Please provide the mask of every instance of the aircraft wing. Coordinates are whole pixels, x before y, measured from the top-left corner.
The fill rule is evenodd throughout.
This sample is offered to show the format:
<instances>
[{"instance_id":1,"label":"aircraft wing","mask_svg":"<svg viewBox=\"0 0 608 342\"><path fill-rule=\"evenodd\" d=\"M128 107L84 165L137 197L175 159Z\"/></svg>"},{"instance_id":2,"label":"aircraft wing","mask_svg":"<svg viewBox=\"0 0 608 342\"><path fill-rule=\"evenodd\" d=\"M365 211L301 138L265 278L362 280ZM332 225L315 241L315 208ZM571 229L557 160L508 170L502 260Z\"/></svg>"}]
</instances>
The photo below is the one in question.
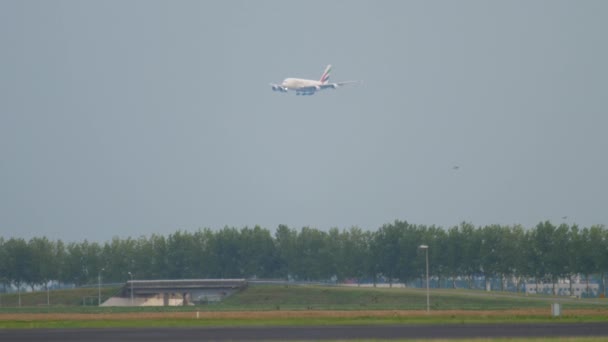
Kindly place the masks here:
<instances>
[{"instance_id":1,"label":"aircraft wing","mask_svg":"<svg viewBox=\"0 0 608 342\"><path fill-rule=\"evenodd\" d=\"M323 89L321 85L319 88L318 88L314 86L309 86L305 87L301 87L297 88L297 91L302 92L314 92L320 89Z\"/></svg>"},{"instance_id":2,"label":"aircraft wing","mask_svg":"<svg viewBox=\"0 0 608 342\"><path fill-rule=\"evenodd\" d=\"M359 84L363 82L361 81L344 81L342 82L329 83L325 84L319 86L320 89L325 89L332 88L334 89L345 85L352 84Z\"/></svg>"}]
</instances>

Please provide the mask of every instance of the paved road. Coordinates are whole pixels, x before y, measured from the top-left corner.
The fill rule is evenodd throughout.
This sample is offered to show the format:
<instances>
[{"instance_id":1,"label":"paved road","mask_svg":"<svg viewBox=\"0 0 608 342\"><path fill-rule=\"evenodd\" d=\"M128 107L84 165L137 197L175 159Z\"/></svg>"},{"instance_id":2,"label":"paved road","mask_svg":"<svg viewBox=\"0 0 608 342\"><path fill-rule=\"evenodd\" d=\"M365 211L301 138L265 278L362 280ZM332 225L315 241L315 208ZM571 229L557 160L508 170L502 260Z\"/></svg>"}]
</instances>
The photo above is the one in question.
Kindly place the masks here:
<instances>
[{"instance_id":1,"label":"paved road","mask_svg":"<svg viewBox=\"0 0 608 342\"><path fill-rule=\"evenodd\" d=\"M434 326L426 325L372 326L333 326L311 327L252 327L230 328L118 328L96 329L42 329L20 330L10 329L0 330L0 341L178 341L214 341L239 340L243 341L266 340L320 340L343 339L407 339L456 338L537 337L608 336L608 323L577 323L565 324L548 323L544 324L467 324Z\"/></svg>"}]
</instances>

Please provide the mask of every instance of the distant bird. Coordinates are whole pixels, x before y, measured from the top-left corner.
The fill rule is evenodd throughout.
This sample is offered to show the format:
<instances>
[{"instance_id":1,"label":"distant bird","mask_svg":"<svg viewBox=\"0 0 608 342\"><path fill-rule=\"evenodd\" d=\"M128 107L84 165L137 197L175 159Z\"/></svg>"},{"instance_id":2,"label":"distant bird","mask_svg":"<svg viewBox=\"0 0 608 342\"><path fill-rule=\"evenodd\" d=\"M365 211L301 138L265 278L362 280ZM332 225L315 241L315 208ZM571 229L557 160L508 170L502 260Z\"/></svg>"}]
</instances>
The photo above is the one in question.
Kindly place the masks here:
<instances>
[{"instance_id":1,"label":"distant bird","mask_svg":"<svg viewBox=\"0 0 608 342\"><path fill-rule=\"evenodd\" d=\"M458 170L459 168L460 167L456 165L451 168L454 170Z\"/></svg>"},{"instance_id":2,"label":"distant bird","mask_svg":"<svg viewBox=\"0 0 608 342\"><path fill-rule=\"evenodd\" d=\"M569 217L567 216L563 216L562 219L565 220Z\"/></svg>"}]
</instances>

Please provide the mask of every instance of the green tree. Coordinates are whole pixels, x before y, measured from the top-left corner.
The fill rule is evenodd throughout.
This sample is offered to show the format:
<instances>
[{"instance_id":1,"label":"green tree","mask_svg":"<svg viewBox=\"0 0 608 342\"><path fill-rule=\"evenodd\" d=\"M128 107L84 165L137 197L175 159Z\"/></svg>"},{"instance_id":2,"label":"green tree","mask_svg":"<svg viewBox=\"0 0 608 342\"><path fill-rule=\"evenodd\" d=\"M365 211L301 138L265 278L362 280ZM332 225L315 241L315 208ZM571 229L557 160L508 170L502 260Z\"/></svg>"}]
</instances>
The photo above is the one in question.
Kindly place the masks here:
<instances>
[{"instance_id":1,"label":"green tree","mask_svg":"<svg viewBox=\"0 0 608 342\"><path fill-rule=\"evenodd\" d=\"M218 257L215 252L215 233L208 228L198 231L194 234L194 238L196 241L197 249L195 257L199 262L198 265L199 270L202 277L213 277L220 274Z\"/></svg>"},{"instance_id":2,"label":"green tree","mask_svg":"<svg viewBox=\"0 0 608 342\"><path fill-rule=\"evenodd\" d=\"M104 268L103 274L106 281L115 282L124 282L130 278L128 272L132 272L133 275L139 278L139 275L136 263L136 253L137 241L129 237L129 238L122 240L115 236L110 242L106 242L101 249L101 255L98 268L94 269L92 275L96 278L100 269Z\"/></svg>"},{"instance_id":3,"label":"green tree","mask_svg":"<svg viewBox=\"0 0 608 342\"><path fill-rule=\"evenodd\" d=\"M44 285L46 290L49 281L57 276L56 264L53 252L54 250L54 244L45 237L40 238L34 237L28 243L28 248L31 254L31 264L27 272L28 282L33 291L35 285Z\"/></svg>"},{"instance_id":4,"label":"green tree","mask_svg":"<svg viewBox=\"0 0 608 342\"><path fill-rule=\"evenodd\" d=\"M373 257L378 266L378 270L389 282L389 286L392 286L393 281L398 278L408 278L409 272L415 272L416 267L406 266L406 260L415 260L418 241L412 240L403 240L406 231L410 225L405 221L396 221L392 224L385 224L375 233L372 242L372 247ZM414 253L413 258L408 252Z\"/></svg>"},{"instance_id":5,"label":"green tree","mask_svg":"<svg viewBox=\"0 0 608 342\"><path fill-rule=\"evenodd\" d=\"M200 269L199 260L197 260L197 245L193 235L187 232L177 231L177 232L168 236L167 241L167 270L169 278L173 279L186 278L197 278L200 274Z\"/></svg>"},{"instance_id":6,"label":"green tree","mask_svg":"<svg viewBox=\"0 0 608 342\"><path fill-rule=\"evenodd\" d=\"M522 226L516 225L511 229L509 247L511 250L510 256L508 256L507 265L512 269L512 273L516 279L516 291L519 292L522 283L524 279L525 275L529 273L527 269L528 248L526 244L526 231Z\"/></svg>"},{"instance_id":7,"label":"green tree","mask_svg":"<svg viewBox=\"0 0 608 342\"><path fill-rule=\"evenodd\" d=\"M464 244L463 237L458 226L449 227L447 234L447 244L444 248L445 252L443 262L445 266L446 273L451 278L452 284L452 288L456 288L456 280L459 275L463 274L462 270L463 268L463 258L462 247Z\"/></svg>"},{"instance_id":8,"label":"green tree","mask_svg":"<svg viewBox=\"0 0 608 342\"><path fill-rule=\"evenodd\" d=\"M480 261L480 268L485 280L485 287L488 288L489 283L489 279L497 274L499 263L499 258L497 249L500 238L499 234L497 232L496 226L487 226L480 229L479 232L481 236Z\"/></svg>"},{"instance_id":9,"label":"green tree","mask_svg":"<svg viewBox=\"0 0 608 342\"><path fill-rule=\"evenodd\" d=\"M331 272L333 269L333 263L326 247L327 243L327 233L321 231L310 227L303 227L300 231L296 238L295 263L294 275L299 279L306 280L317 280L328 279L332 276Z\"/></svg>"},{"instance_id":10,"label":"green tree","mask_svg":"<svg viewBox=\"0 0 608 342\"><path fill-rule=\"evenodd\" d=\"M62 240L57 240L54 245L53 253L52 254L55 274L52 278L60 283L65 279L63 274L65 267L66 260L67 256L66 247Z\"/></svg>"},{"instance_id":11,"label":"green tree","mask_svg":"<svg viewBox=\"0 0 608 342\"><path fill-rule=\"evenodd\" d=\"M532 249L530 254L531 262L534 267L530 267L537 282L544 280L551 277L551 254L553 250L553 241L552 237L555 231L555 227L548 221L538 223L535 229L531 233L531 245Z\"/></svg>"},{"instance_id":12,"label":"green tree","mask_svg":"<svg viewBox=\"0 0 608 342\"><path fill-rule=\"evenodd\" d=\"M596 268L595 272L599 273L600 284L600 288L599 290L600 294L605 294L606 289L605 280L605 274L608 269L608 232L603 225L594 225L590 227L590 232L591 240L593 243L591 247L592 253L592 257L595 262Z\"/></svg>"},{"instance_id":13,"label":"green tree","mask_svg":"<svg viewBox=\"0 0 608 342\"><path fill-rule=\"evenodd\" d=\"M269 231L258 226L256 226L252 229L246 227L240 230L240 248L242 276L249 277L259 277L264 278L276 275L277 264L276 259L277 254L274 242Z\"/></svg>"},{"instance_id":14,"label":"green tree","mask_svg":"<svg viewBox=\"0 0 608 342\"><path fill-rule=\"evenodd\" d=\"M551 238L551 251L547 256L549 259L549 270L553 287L553 294L557 294L556 289L556 284L559 278L567 278L572 274L572 270L570 268L571 263L570 263L572 247L571 230L567 224L562 224L555 228L553 235Z\"/></svg>"},{"instance_id":15,"label":"green tree","mask_svg":"<svg viewBox=\"0 0 608 342\"><path fill-rule=\"evenodd\" d=\"M240 232L235 228L224 227L214 235L214 239L211 244L211 248L217 265L218 276L221 278L233 278L242 277L243 275L240 263L241 258L240 251Z\"/></svg>"},{"instance_id":16,"label":"green tree","mask_svg":"<svg viewBox=\"0 0 608 342\"><path fill-rule=\"evenodd\" d=\"M586 285L586 296L589 296L589 279L590 275L596 272L599 272L599 260L597 259L601 254L601 241L592 241L595 239L601 239L601 234L597 230L597 229L585 228L581 231L578 247L581 248L577 251L580 257L578 266L579 272L585 276Z\"/></svg>"},{"instance_id":17,"label":"green tree","mask_svg":"<svg viewBox=\"0 0 608 342\"><path fill-rule=\"evenodd\" d=\"M461 251L462 255L460 267L460 274L467 277L468 279L469 288L472 288L473 282L473 277L481 273L481 262L480 258L481 242L482 241L480 231L471 224L470 223L462 222L459 227L461 239Z\"/></svg>"},{"instance_id":18,"label":"green tree","mask_svg":"<svg viewBox=\"0 0 608 342\"><path fill-rule=\"evenodd\" d=\"M297 238L298 234L296 230L292 229L285 225L279 225L275 233L274 241L278 256L277 265L277 271L278 275L286 279L294 278L295 274L297 262L296 248Z\"/></svg>"},{"instance_id":19,"label":"green tree","mask_svg":"<svg viewBox=\"0 0 608 342\"><path fill-rule=\"evenodd\" d=\"M340 248L338 252L337 274L339 279L344 279L353 277L356 278L358 283L360 283L362 279L370 274L369 271L371 257L369 245L370 234L365 233L358 227L351 227L350 229L342 231L338 238L340 242Z\"/></svg>"},{"instance_id":20,"label":"green tree","mask_svg":"<svg viewBox=\"0 0 608 342\"><path fill-rule=\"evenodd\" d=\"M135 268L140 279L163 279L161 272L163 266L158 264L158 259L154 244L157 235L153 235L149 238L147 238L142 236L135 240L134 241L133 257ZM103 267L104 273L109 266L104 256Z\"/></svg>"},{"instance_id":21,"label":"green tree","mask_svg":"<svg viewBox=\"0 0 608 342\"><path fill-rule=\"evenodd\" d=\"M0 237L0 282L3 286L3 291L1 292L6 292L6 287L11 283L10 279L8 275L8 267L9 269L8 260L9 256L5 245L5 241L3 237Z\"/></svg>"},{"instance_id":22,"label":"green tree","mask_svg":"<svg viewBox=\"0 0 608 342\"><path fill-rule=\"evenodd\" d=\"M28 281L28 274L32 264L31 254L27 243L24 239L18 238L19 239L11 238L4 243L4 248L7 256L6 263L6 275L10 282L15 285L18 289L19 294L18 305L21 306L21 295L22 285Z\"/></svg>"},{"instance_id":23,"label":"green tree","mask_svg":"<svg viewBox=\"0 0 608 342\"><path fill-rule=\"evenodd\" d=\"M434 226L430 227L413 225L403 221L397 221L395 224L399 231L399 260L397 273L399 280L405 283L413 279L418 278L426 273L426 255L421 258L419 248L421 244L425 244L429 246L429 270L430 274L438 275L440 271L439 250L439 242L437 234L439 233Z\"/></svg>"}]
</instances>

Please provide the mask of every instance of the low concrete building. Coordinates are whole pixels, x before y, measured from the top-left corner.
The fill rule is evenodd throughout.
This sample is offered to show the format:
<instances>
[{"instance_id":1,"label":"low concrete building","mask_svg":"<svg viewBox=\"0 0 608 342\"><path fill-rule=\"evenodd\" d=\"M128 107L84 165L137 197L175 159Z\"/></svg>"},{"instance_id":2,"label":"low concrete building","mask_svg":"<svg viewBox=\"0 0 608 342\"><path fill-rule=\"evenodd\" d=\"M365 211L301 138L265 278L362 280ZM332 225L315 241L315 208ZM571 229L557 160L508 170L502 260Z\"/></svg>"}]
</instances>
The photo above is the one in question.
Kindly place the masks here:
<instances>
[{"instance_id":1,"label":"low concrete building","mask_svg":"<svg viewBox=\"0 0 608 342\"><path fill-rule=\"evenodd\" d=\"M579 298L587 296L588 297L597 297L599 292L599 285L595 283L573 283L573 284L563 282L555 284L549 283L538 284L534 283L525 283L525 294L541 294L565 296L573 296Z\"/></svg>"}]
</instances>

